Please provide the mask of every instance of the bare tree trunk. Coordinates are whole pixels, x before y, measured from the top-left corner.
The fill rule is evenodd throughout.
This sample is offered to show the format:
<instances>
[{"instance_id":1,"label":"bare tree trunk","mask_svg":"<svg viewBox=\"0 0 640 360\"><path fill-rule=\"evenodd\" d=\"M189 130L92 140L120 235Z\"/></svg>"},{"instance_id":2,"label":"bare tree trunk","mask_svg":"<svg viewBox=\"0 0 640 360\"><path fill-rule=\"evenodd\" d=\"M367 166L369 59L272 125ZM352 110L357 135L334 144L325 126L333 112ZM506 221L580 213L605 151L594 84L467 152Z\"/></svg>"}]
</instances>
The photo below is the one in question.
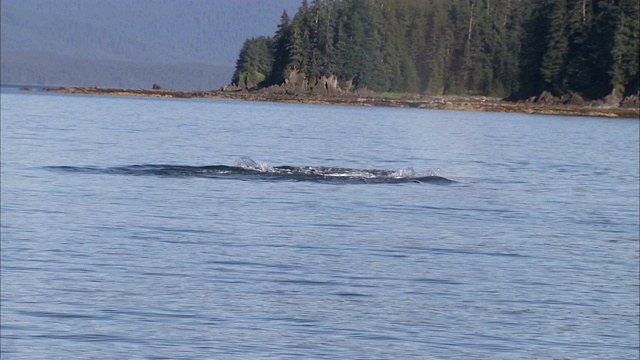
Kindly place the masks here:
<instances>
[{"instance_id":1,"label":"bare tree trunk","mask_svg":"<svg viewBox=\"0 0 640 360\"><path fill-rule=\"evenodd\" d=\"M505 27L508 19L509 11L510 13L511 0L508 0L506 5L503 22L502 26Z\"/></svg>"},{"instance_id":2,"label":"bare tree trunk","mask_svg":"<svg viewBox=\"0 0 640 360\"><path fill-rule=\"evenodd\" d=\"M475 0L471 0L471 7L469 23L468 34L468 40L472 39L471 38L472 31L473 17L473 13L475 5Z\"/></svg>"}]
</instances>

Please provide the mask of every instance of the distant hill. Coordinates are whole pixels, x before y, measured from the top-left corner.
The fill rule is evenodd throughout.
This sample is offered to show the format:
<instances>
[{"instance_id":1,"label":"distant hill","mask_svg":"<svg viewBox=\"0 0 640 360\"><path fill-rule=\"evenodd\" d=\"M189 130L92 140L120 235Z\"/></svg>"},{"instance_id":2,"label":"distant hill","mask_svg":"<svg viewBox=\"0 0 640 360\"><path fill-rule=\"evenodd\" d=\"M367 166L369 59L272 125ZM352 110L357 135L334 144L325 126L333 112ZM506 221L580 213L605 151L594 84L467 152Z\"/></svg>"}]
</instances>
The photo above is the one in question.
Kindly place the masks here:
<instances>
[{"instance_id":1,"label":"distant hill","mask_svg":"<svg viewBox=\"0 0 640 360\"><path fill-rule=\"evenodd\" d=\"M132 62L116 60L97 60L74 58L55 55L48 53L3 53L1 66L2 82L8 84L59 86L73 85L78 86L92 86L126 88L150 88L156 83L163 88L179 90L212 90L228 83L232 66L200 63L152 63Z\"/></svg>"},{"instance_id":2,"label":"distant hill","mask_svg":"<svg viewBox=\"0 0 640 360\"><path fill-rule=\"evenodd\" d=\"M302 1L297 0L38 0L1 0L1 67L0 80L4 83L149 87L154 83L177 89L210 89L228 83L232 77L234 63L245 39L250 37L273 34L284 9L294 15Z\"/></svg>"}]
</instances>

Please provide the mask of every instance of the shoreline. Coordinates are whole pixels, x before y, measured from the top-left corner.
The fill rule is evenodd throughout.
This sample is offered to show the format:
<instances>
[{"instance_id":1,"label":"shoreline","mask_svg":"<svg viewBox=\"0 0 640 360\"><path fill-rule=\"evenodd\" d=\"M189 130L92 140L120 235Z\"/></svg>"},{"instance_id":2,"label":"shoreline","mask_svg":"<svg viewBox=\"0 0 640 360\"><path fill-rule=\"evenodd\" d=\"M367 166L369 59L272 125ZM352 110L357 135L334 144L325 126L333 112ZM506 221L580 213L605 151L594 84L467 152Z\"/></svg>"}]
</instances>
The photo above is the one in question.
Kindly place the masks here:
<instances>
[{"instance_id":1,"label":"shoreline","mask_svg":"<svg viewBox=\"0 0 640 360\"><path fill-rule=\"evenodd\" d=\"M640 108L635 107L558 105L538 104L527 102L513 102L495 98L489 98L481 96L435 96L413 95L398 97L386 97L372 93L365 95L352 93L337 95L322 95L290 93L285 91L225 91L221 90L201 91L181 91L162 89L128 89L89 87L58 87L56 88L44 88L43 91L63 93L126 96L185 98L235 99L240 100L292 103L391 107L448 110L496 112L553 115L584 116L620 118L640 118ZM21 90L30 90L29 87Z\"/></svg>"}]
</instances>

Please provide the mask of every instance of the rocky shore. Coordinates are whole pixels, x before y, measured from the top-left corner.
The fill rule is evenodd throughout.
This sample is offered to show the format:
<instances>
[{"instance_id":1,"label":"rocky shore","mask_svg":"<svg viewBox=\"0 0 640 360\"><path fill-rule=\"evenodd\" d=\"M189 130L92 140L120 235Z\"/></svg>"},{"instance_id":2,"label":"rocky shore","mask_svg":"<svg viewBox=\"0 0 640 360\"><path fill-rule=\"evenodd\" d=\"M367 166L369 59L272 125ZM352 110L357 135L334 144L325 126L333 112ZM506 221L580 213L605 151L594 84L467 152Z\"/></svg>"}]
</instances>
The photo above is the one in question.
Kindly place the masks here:
<instances>
[{"instance_id":1,"label":"rocky shore","mask_svg":"<svg viewBox=\"0 0 640 360\"><path fill-rule=\"evenodd\" d=\"M588 102L578 98L559 99L544 93L539 96L523 101L513 102L495 98L490 98L479 96L436 96L416 95L396 97L389 97L371 93L314 94L300 93L282 89L266 89L251 91L225 87L218 90L204 91L179 91L162 89L155 85L153 89L125 89L90 87L70 87L46 88L45 91L64 93L129 96L187 98L236 99L243 100L297 103L347 105L364 106L375 106L473 111L504 112L535 114L635 118L640 118L640 107L638 103L638 96L621 99L606 99Z\"/></svg>"}]
</instances>

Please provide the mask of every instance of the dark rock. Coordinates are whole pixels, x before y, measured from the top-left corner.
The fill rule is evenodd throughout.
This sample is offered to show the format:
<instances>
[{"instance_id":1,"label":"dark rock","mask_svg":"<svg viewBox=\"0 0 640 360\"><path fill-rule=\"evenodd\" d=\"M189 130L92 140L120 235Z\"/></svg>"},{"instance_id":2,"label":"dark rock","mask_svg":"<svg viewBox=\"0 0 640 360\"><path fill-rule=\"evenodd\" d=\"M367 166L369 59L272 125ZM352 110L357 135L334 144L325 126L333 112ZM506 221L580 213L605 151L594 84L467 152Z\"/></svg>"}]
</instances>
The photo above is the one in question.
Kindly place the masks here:
<instances>
[{"instance_id":1,"label":"dark rock","mask_svg":"<svg viewBox=\"0 0 640 360\"><path fill-rule=\"evenodd\" d=\"M340 92L340 89L338 85L338 80L336 76L333 75L329 77L323 76L317 80L313 88L312 93L317 94L325 95L330 94L336 94Z\"/></svg>"},{"instance_id":2,"label":"dark rock","mask_svg":"<svg viewBox=\"0 0 640 360\"><path fill-rule=\"evenodd\" d=\"M262 89L262 92L268 95L278 95L287 94L287 89L284 88L284 86L278 85L273 85L266 88Z\"/></svg>"},{"instance_id":3,"label":"dark rock","mask_svg":"<svg viewBox=\"0 0 640 360\"><path fill-rule=\"evenodd\" d=\"M162 89L160 85L156 84L153 84L152 89L154 90L158 90Z\"/></svg>"},{"instance_id":4,"label":"dark rock","mask_svg":"<svg viewBox=\"0 0 640 360\"><path fill-rule=\"evenodd\" d=\"M626 97L621 101L619 105L620 107L629 108L636 108L640 107L640 96L637 94L633 95L630 95Z\"/></svg>"},{"instance_id":5,"label":"dark rock","mask_svg":"<svg viewBox=\"0 0 640 360\"><path fill-rule=\"evenodd\" d=\"M550 92L546 91L543 91L540 95L535 98L533 102L540 105L555 105L561 102L562 101L558 98L553 96Z\"/></svg>"},{"instance_id":6,"label":"dark rock","mask_svg":"<svg viewBox=\"0 0 640 360\"><path fill-rule=\"evenodd\" d=\"M572 93L563 103L564 105L568 105L581 106L585 104L585 100L578 94L576 93Z\"/></svg>"},{"instance_id":7,"label":"dark rock","mask_svg":"<svg viewBox=\"0 0 640 360\"><path fill-rule=\"evenodd\" d=\"M220 90L223 92L237 92L242 90L242 88L234 84L230 84L223 86Z\"/></svg>"},{"instance_id":8,"label":"dark rock","mask_svg":"<svg viewBox=\"0 0 640 360\"><path fill-rule=\"evenodd\" d=\"M604 101L602 99L598 99L598 100L589 101L588 106L593 107L603 107L604 105Z\"/></svg>"},{"instance_id":9,"label":"dark rock","mask_svg":"<svg viewBox=\"0 0 640 360\"><path fill-rule=\"evenodd\" d=\"M298 73L295 69L289 73L289 74L285 80L284 86L288 89L295 89L296 91L307 92L309 88L309 84L304 73Z\"/></svg>"},{"instance_id":10,"label":"dark rock","mask_svg":"<svg viewBox=\"0 0 640 360\"><path fill-rule=\"evenodd\" d=\"M611 93L611 94L607 95L603 100L604 104L604 106L609 107L615 107L619 106L622 100L622 99L617 93L616 89L614 88Z\"/></svg>"},{"instance_id":11,"label":"dark rock","mask_svg":"<svg viewBox=\"0 0 640 360\"><path fill-rule=\"evenodd\" d=\"M353 79L349 79L342 82L343 83L338 85L343 89L348 92L350 92L352 91L354 86L353 83Z\"/></svg>"}]
</instances>

